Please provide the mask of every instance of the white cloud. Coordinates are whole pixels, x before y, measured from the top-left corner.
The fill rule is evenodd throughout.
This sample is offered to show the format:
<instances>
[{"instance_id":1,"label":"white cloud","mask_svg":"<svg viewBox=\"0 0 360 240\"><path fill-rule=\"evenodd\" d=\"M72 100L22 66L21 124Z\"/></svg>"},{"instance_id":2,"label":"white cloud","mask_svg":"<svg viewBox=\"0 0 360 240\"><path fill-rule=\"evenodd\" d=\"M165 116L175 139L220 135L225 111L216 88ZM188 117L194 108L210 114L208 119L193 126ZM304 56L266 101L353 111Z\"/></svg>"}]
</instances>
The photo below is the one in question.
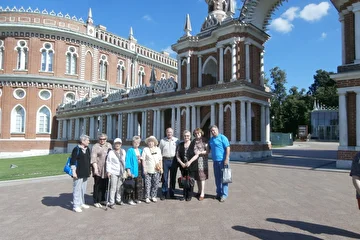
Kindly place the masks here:
<instances>
[{"instance_id":1,"label":"white cloud","mask_svg":"<svg viewBox=\"0 0 360 240\"><path fill-rule=\"evenodd\" d=\"M285 33L291 32L294 27L294 26L289 20L281 18L277 18L273 20L272 20L269 27L271 29L278 32Z\"/></svg>"},{"instance_id":2,"label":"white cloud","mask_svg":"<svg viewBox=\"0 0 360 240\"><path fill-rule=\"evenodd\" d=\"M281 16L281 17L286 19L290 21L293 21L297 16L298 18L298 15L299 7L291 7L285 11Z\"/></svg>"},{"instance_id":3,"label":"white cloud","mask_svg":"<svg viewBox=\"0 0 360 240\"><path fill-rule=\"evenodd\" d=\"M141 18L147 21L152 21L153 20L150 15L145 15Z\"/></svg>"},{"instance_id":4,"label":"white cloud","mask_svg":"<svg viewBox=\"0 0 360 240\"><path fill-rule=\"evenodd\" d=\"M325 39L327 37L327 33L323 32L321 35L321 39Z\"/></svg>"},{"instance_id":5,"label":"white cloud","mask_svg":"<svg viewBox=\"0 0 360 240\"><path fill-rule=\"evenodd\" d=\"M171 48L171 46L169 46L164 49L161 50L164 51L170 54L171 55L175 56L176 55L176 51L175 53Z\"/></svg>"},{"instance_id":6,"label":"white cloud","mask_svg":"<svg viewBox=\"0 0 360 240\"><path fill-rule=\"evenodd\" d=\"M327 2L322 2L318 4L316 4L312 3L305 6L300 12L300 17L306 21L307 21L311 22L320 20L322 18L328 14L328 11L330 7L330 4Z\"/></svg>"}]
</instances>

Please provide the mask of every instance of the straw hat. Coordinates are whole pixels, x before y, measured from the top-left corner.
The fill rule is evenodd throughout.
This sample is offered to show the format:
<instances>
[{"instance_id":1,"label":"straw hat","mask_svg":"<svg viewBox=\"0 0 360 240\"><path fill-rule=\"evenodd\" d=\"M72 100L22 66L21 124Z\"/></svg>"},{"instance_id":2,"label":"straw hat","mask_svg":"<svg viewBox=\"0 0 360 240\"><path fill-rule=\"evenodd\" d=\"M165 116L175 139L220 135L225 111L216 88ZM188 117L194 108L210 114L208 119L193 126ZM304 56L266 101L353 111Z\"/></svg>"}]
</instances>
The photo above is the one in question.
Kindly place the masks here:
<instances>
[{"instance_id":1,"label":"straw hat","mask_svg":"<svg viewBox=\"0 0 360 240\"><path fill-rule=\"evenodd\" d=\"M158 141L155 136L149 136L149 137L145 139L145 143L148 144L149 141L153 141L156 147L158 145Z\"/></svg>"}]
</instances>

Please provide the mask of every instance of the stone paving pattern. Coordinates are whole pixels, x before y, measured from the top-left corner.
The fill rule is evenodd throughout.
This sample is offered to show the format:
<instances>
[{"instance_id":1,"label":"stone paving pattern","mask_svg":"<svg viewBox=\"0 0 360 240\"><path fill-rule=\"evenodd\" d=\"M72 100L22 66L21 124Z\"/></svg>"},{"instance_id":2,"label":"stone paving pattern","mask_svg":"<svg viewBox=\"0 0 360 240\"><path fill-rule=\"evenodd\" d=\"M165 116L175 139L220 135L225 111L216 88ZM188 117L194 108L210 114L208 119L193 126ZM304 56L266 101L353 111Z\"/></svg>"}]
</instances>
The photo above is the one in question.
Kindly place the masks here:
<instances>
[{"instance_id":1,"label":"stone paving pattern","mask_svg":"<svg viewBox=\"0 0 360 240\"><path fill-rule=\"evenodd\" d=\"M319 151L319 156L313 159L309 156L293 156L293 151L309 152L305 145L299 147L294 145L294 147L274 150L274 158L251 163L232 162L233 182L230 186L230 195L226 202L220 203L212 198L215 192L214 180L211 167L206 187L207 198L201 202L194 198L191 202L181 202L177 200L169 200L148 204L142 203L136 206L126 205L107 210L91 207L80 213L71 212L72 188L72 179L66 175L61 176L19 181L0 182L0 239L101 239L223 239L360 239L360 228L358 224L360 212L357 208L354 189L347 171L339 171L332 168L330 163L335 159L327 155L333 150L327 149ZM86 200L91 205L92 179L88 186Z\"/></svg>"}]
</instances>

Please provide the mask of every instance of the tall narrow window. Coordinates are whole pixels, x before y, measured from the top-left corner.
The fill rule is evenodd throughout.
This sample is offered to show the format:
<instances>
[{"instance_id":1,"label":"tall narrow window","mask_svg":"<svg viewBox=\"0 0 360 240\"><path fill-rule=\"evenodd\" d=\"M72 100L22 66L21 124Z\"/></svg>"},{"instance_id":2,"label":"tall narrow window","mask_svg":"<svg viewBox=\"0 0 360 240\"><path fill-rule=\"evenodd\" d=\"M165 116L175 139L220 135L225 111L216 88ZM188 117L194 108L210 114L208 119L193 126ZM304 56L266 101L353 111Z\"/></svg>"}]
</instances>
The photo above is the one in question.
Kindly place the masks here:
<instances>
[{"instance_id":1,"label":"tall narrow window","mask_svg":"<svg viewBox=\"0 0 360 240\"><path fill-rule=\"evenodd\" d=\"M161 80L166 80L166 75L167 74L163 73L161 75Z\"/></svg>"},{"instance_id":2,"label":"tall narrow window","mask_svg":"<svg viewBox=\"0 0 360 240\"><path fill-rule=\"evenodd\" d=\"M50 133L50 110L45 106L41 108L40 108L38 112L37 121L37 132L40 133Z\"/></svg>"},{"instance_id":3,"label":"tall narrow window","mask_svg":"<svg viewBox=\"0 0 360 240\"><path fill-rule=\"evenodd\" d=\"M43 48L40 49L41 55L41 71L50 72L54 71L53 70L53 59L54 51L51 44L51 43L46 42L48 43L44 43Z\"/></svg>"},{"instance_id":4,"label":"tall narrow window","mask_svg":"<svg viewBox=\"0 0 360 240\"><path fill-rule=\"evenodd\" d=\"M143 85L144 83L144 78L145 74L144 69L142 66L139 68L138 77L138 85Z\"/></svg>"},{"instance_id":5,"label":"tall narrow window","mask_svg":"<svg viewBox=\"0 0 360 240\"><path fill-rule=\"evenodd\" d=\"M18 41L17 45L14 50L18 51L17 52L17 60L16 69L19 70L27 70L28 68L28 52L29 50L27 46L27 42L23 40L19 40L21 41Z\"/></svg>"},{"instance_id":6,"label":"tall narrow window","mask_svg":"<svg viewBox=\"0 0 360 240\"><path fill-rule=\"evenodd\" d=\"M107 56L105 55L101 55L101 57L99 63L99 79L102 80L106 80L107 78L107 69L108 65Z\"/></svg>"},{"instance_id":7,"label":"tall narrow window","mask_svg":"<svg viewBox=\"0 0 360 240\"><path fill-rule=\"evenodd\" d=\"M125 67L124 66L124 62L120 60L119 61L117 67L117 83L119 84L123 84L124 74Z\"/></svg>"},{"instance_id":8,"label":"tall narrow window","mask_svg":"<svg viewBox=\"0 0 360 240\"><path fill-rule=\"evenodd\" d=\"M12 110L12 114L11 119L12 117L11 123L11 127L12 133L24 133L25 129L25 112L24 108L20 105L18 105Z\"/></svg>"},{"instance_id":9,"label":"tall narrow window","mask_svg":"<svg viewBox=\"0 0 360 240\"><path fill-rule=\"evenodd\" d=\"M1 39L0 41L0 69L3 69L4 66L3 65L4 48L4 43Z\"/></svg>"},{"instance_id":10,"label":"tall narrow window","mask_svg":"<svg viewBox=\"0 0 360 240\"><path fill-rule=\"evenodd\" d=\"M76 51L76 48L71 46L72 47L69 47L67 52L66 53L66 73L69 74L73 74L73 75L77 74L77 61L78 55Z\"/></svg>"}]
</instances>

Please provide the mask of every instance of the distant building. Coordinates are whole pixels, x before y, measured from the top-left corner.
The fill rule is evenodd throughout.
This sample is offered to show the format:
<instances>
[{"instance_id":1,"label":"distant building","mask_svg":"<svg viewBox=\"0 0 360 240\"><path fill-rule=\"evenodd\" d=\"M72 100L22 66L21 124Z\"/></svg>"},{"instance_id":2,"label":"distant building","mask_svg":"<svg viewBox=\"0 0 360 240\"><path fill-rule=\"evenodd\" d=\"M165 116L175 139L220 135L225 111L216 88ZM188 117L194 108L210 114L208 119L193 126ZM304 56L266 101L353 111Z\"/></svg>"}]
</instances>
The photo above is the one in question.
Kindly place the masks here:
<instances>
[{"instance_id":1,"label":"distant building","mask_svg":"<svg viewBox=\"0 0 360 240\"><path fill-rule=\"evenodd\" d=\"M322 105L317 101L314 102L314 107L311 113L311 138L314 139L326 141L339 141L339 117L338 108L334 108L328 107Z\"/></svg>"},{"instance_id":2,"label":"distant building","mask_svg":"<svg viewBox=\"0 0 360 240\"><path fill-rule=\"evenodd\" d=\"M177 61L165 53L161 53L139 45L133 35L131 28L129 38L122 38L106 30L104 26L100 25L94 26L90 8L86 22L81 18L51 11L10 7L4 8L0 7L0 157L20 155L45 154L54 150L62 152L68 148L63 140L78 139L80 132L73 132L76 124L82 128L81 121L76 123L71 119L59 122L55 117L57 108L71 102L75 107L80 99L88 99L89 103L105 97L110 93L120 91L125 92L134 87L144 84L148 84L152 68L158 79L176 79L177 73Z\"/></svg>"}]
</instances>

